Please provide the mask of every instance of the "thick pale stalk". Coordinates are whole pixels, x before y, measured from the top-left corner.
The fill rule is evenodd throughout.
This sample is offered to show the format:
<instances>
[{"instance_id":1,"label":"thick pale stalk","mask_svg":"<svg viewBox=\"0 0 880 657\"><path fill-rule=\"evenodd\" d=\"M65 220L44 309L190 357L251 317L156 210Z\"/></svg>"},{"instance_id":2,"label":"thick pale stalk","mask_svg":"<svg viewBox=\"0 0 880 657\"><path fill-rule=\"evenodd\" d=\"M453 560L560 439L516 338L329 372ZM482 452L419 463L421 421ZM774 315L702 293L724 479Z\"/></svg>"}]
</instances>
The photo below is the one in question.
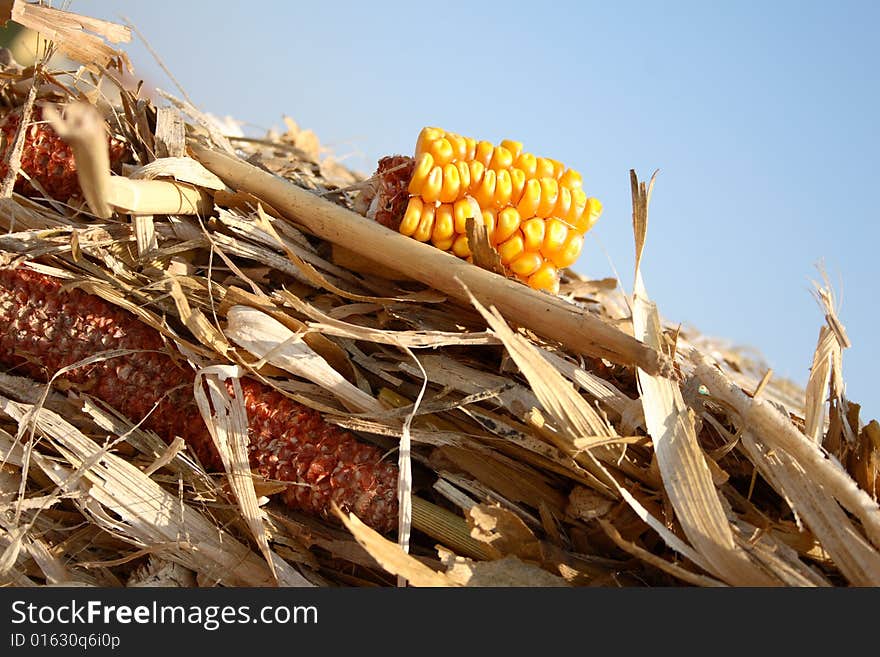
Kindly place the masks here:
<instances>
[{"instance_id":1,"label":"thick pale stalk","mask_svg":"<svg viewBox=\"0 0 880 657\"><path fill-rule=\"evenodd\" d=\"M875 547L880 547L880 508L875 500L862 490L836 459L830 458L824 450L795 427L787 416L766 400L750 398L728 378L705 356L695 350L690 353L690 360L696 365L695 376L706 386L713 397L722 401L734 411L740 430L752 430L770 450L781 449L791 456L806 477L816 485L822 487L848 511L860 520L868 537Z\"/></svg>"},{"instance_id":2,"label":"thick pale stalk","mask_svg":"<svg viewBox=\"0 0 880 657\"><path fill-rule=\"evenodd\" d=\"M74 155L80 188L91 210L98 218L108 219L114 211L133 215L194 214L206 215L213 211L213 201L211 195L202 188L194 185L173 180L135 180L120 176L111 175L110 157L108 151L106 125L97 110L91 105L82 102L69 104L63 117L53 106L47 106L44 111L54 131L68 143Z\"/></svg>"},{"instance_id":3,"label":"thick pale stalk","mask_svg":"<svg viewBox=\"0 0 880 657\"><path fill-rule=\"evenodd\" d=\"M574 351L626 365L637 366L653 374L671 374L671 363L667 357L591 314L554 296L532 290L526 286L479 268L433 247L397 233L234 157L196 144L189 147L196 158L233 188L250 193L266 202L285 216L325 240L366 255L380 263L433 287L465 303L469 303L468 290L483 304L495 306L506 318L547 338L558 341Z\"/></svg>"},{"instance_id":4,"label":"thick pale stalk","mask_svg":"<svg viewBox=\"0 0 880 657\"><path fill-rule=\"evenodd\" d=\"M134 215L160 215L164 214L207 215L213 211L213 203L210 195L192 185L169 180L134 180L119 176L109 177L106 201L119 212Z\"/></svg>"},{"instance_id":5,"label":"thick pale stalk","mask_svg":"<svg viewBox=\"0 0 880 657\"><path fill-rule=\"evenodd\" d=\"M477 559L487 560L491 558L491 554L486 545L472 537L467 523L462 517L417 496L412 496L413 526L424 533L452 549L458 554Z\"/></svg>"},{"instance_id":6,"label":"thick pale stalk","mask_svg":"<svg viewBox=\"0 0 880 657\"><path fill-rule=\"evenodd\" d=\"M45 106L44 115L57 134L69 144L75 158L80 188L91 210L98 218L107 219L112 215L112 209L107 200L110 177L110 164L105 123L95 108L86 102L68 104L64 117L51 105Z\"/></svg>"}]
</instances>

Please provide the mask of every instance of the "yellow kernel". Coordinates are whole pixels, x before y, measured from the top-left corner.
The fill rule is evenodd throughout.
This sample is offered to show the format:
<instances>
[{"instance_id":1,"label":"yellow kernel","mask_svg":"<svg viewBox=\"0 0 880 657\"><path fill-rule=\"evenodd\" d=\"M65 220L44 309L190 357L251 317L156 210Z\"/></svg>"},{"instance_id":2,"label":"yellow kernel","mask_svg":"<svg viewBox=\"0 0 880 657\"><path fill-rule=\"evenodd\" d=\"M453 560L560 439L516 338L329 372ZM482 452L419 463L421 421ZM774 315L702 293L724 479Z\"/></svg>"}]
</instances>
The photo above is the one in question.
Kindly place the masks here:
<instances>
[{"instance_id":1,"label":"yellow kernel","mask_svg":"<svg viewBox=\"0 0 880 657\"><path fill-rule=\"evenodd\" d=\"M451 248L453 253L460 258L466 258L471 255L471 252L468 244L467 235L458 235L455 240Z\"/></svg>"},{"instance_id":2,"label":"yellow kernel","mask_svg":"<svg viewBox=\"0 0 880 657\"><path fill-rule=\"evenodd\" d=\"M545 235L545 220L538 218L533 218L523 222L521 228L524 238L524 247L527 252L538 252L543 243Z\"/></svg>"},{"instance_id":3,"label":"yellow kernel","mask_svg":"<svg viewBox=\"0 0 880 657\"><path fill-rule=\"evenodd\" d=\"M468 218L482 215L480 207L474 199L468 197L456 201L454 205L454 231L458 234L466 234L466 222Z\"/></svg>"},{"instance_id":4,"label":"yellow kernel","mask_svg":"<svg viewBox=\"0 0 880 657\"><path fill-rule=\"evenodd\" d=\"M463 136L452 133L447 133L446 138L451 144L454 155L454 159L458 160L462 160L466 159L467 153L467 144Z\"/></svg>"},{"instance_id":5,"label":"yellow kernel","mask_svg":"<svg viewBox=\"0 0 880 657\"><path fill-rule=\"evenodd\" d=\"M531 288L538 290L544 290L556 295L559 290L559 281L557 269L551 263L545 262L528 278L527 283Z\"/></svg>"},{"instance_id":6,"label":"yellow kernel","mask_svg":"<svg viewBox=\"0 0 880 657\"><path fill-rule=\"evenodd\" d=\"M427 203L432 203L439 200L443 184L443 169L439 166L435 166L431 171L426 181L421 190L421 198Z\"/></svg>"},{"instance_id":7,"label":"yellow kernel","mask_svg":"<svg viewBox=\"0 0 880 657\"><path fill-rule=\"evenodd\" d=\"M498 170L507 169L513 164L513 157L510 151L503 146L499 146L494 149L492 157L488 166L492 169Z\"/></svg>"},{"instance_id":8,"label":"yellow kernel","mask_svg":"<svg viewBox=\"0 0 880 657\"><path fill-rule=\"evenodd\" d=\"M471 182L470 169L468 162L459 159L455 164L458 170L461 193L467 193L470 187Z\"/></svg>"},{"instance_id":9,"label":"yellow kernel","mask_svg":"<svg viewBox=\"0 0 880 657\"><path fill-rule=\"evenodd\" d=\"M523 147L522 141L521 142L506 139L501 142L501 146L507 149L511 154L513 160L515 161L519 156L522 151Z\"/></svg>"},{"instance_id":10,"label":"yellow kernel","mask_svg":"<svg viewBox=\"0 0 880 657\"><path fill-rule=\"evenodd\" d=\"M562 186L560 182L558 199L555 207L551 214L556 217L566 217L570 211L572 199L570 189Z\"/></svg>"},{"instance_id":11,"label":"yellow kernel","mask_svg":"<svg viewBox=\"0 0 880 657\"><path fill-rule=\"evenodd\" d=\"M433 241L432 239L432 244L438 249L444 251L449 251L451 248L455 240L455 236L439 241Z\"/></svg>"},{"instance_id":12,"label":"yellow kernel","mask_svg":"<svg viewBox=\"0 0 880 657\"><path fill-rule=\"evenodd\" d=\"M510 204L516 206L522 197L526 181L526 175L522 170L514 167L510 169L510 174L512 187L510 200Z\"/></svg>"},{"instance_id":13,"label":"yellow kernel","mask_svg":"<svg viewBox=\"0 0 880 657\"><path fill-rule=\"evenodd\" d=\"M482 211L482 215L488 238L491 244L495 244L494 238L496 227L496 213L494 209L486 209Z\"/></svg>"},{"instance_id":14,"label":"yellow kernel","mask_svg":"<svg viewBox=\"0 0 880 657\"><path fill-rule=\"evenodd\" d=\"M571 191L572 203L568 214L565 218L569 224L580 230L580 221L585 209L587 201L586 195L582 189L578 188L573 188Z\"/></svg>"},{"instance_id":15,"label":"yellow kernel","mask_svg":"<svg viewBox=\"0 0 880 657\"><path fill-rule=\"evenodd\" d=\"M579 256L583 246L584 238L582 234L574 231L570 231L568 237L560 250L555 253L550 255L550 260L556 267L560 268L569 267L576 261Z\"/></svg>"},{"instance_id":16,"label":"yellow kernel","mask_svg":"<svg viewBox=\"0 0 880 657\"><path fill-rule=\"evenodd\" d=\"M435 206L431 204L424 204L419 223L412 237L421 242L425 242L429 241L433 231L435 219Z\"/></svg>"},{"instance_id":17,"label":"yellow kernel","mask_svg":"<svg viewBox=\"0 0 880 657\"><path fill-rule=\"evenodd\" d=\"M434 127L424 127L421 131L418 137L415 154L417 157L428 151L430 144L436 140L444 137L445 133L442 129Z\"/></svg>"},{"instance_id":18,"label":"yellow kernel","mask_svg":"<svg viewBox=\"0 0 880 657\"><path fill-rule=\"evenodd\" d=\"M552 163L553 169L553 178L559 179L563 174L565 170L565 166L559 161L554 159L548 159Z\"/></svg>"},{"instance_id":19,"label":"yellow kernel","mask_svg":"<svg viewBox=\"0 0 880 657\"><path fill-rule=\"evenodd\" d=\"M555 170L553 163L553 161L547 158L539 157L536 160L535 178L542 178L546 177L555 178L554 174Z\"/></svg>"},{"instance_id":20,"label":"yellow kernel","mask_svg":"<svg viewBox=\"0 0 880 657\"><path fill-rule=\"evenodd\" d=\"M494 149L493 145L487 141L481 141L476 144L475 159L481 163L486 167L488 167L493 155Z\"/></svg>"},{"instance_id":21,"label":"yellow kernel","mask_svg":"<svg viewBox=\"0 0 880 657\"><path fill-rule=\"evenodd\" d=\"M582 213L578 218L575 224L576 229L582 234L587 233L597 221L603 210L601 202L597 199L592 197L585 199Z\"/></svg>"},{"instance_id":22,"label":"yellow kernel","mask_svg":"<svg viewBox=\"0 0 880 657\"><path fill-rule=\"evenodd\" d=\"M542 266L543 260L539 254L526 251L511 262L509 267L513 272L519 276L526 277L536 272Z\"/></svg>"},{"instance_id":23,"label":"yellow kernel","mask_svg":"<svg viewBox=\"0 0 880 657\"><path fill-rule=\"evenodd\" d=\"M475 159L477 141L473 138L465 137L466 149L466 153L464 159L468 161Z\"/></svg>"},{"instance_id":24,"label":"yellow kernel","mask_svg":"<svg viewBox=\"0 0 880 657\"><path fill-rule=\"evenodd\" d=\"M468 190L470 194L475 194L481 183L485 172L485 167L480 161L472 160L468 162L470 173L470 183Z\"/></svg>"},{"instance_id":25,"label":"yellow kernel","mask_svg":"<svg viewBox=\"0 0 880 657\"><path fill-rule=\"evenodd\" d=\"M540 202L536 211L536 215L540 217L548 217L553 211L558 200L559 189L557 181L551 177L544 177L539 179L541 196Z\"/></svg>"},{"instance_id":26,"label":"yellow kernel","mask_svg":"<svg viewBox=\"0 0 880 657\"><path fill-rule=\"evenodd\" d=\"M518 231L515 234L501 244L497 248L502 264L508 264L524 252L523 237Z\"/></svg>"},{"instance_id":27,"label":"yellow kernel","mask_svg":"<svg viewBox=\"0 0 880 657\"><path fill-rule=\"evenodd\" d=\"M453 146L447 138L441 138L431 143L429 147L429 151L434 158L436 165L442 166L453 160L454 156Z\"/></svg>"},{"instance_id":28,"label":"yellow kernel","mask_svg":"<svg viewBox=\"0 0 880 657\"><path fill-rule=\"evenodd\" d=\"M547 257L559 251L563 246L568 238L569 230L567 224L559 219L552 218L546 221L544 240L541 247L541 253Z\"/></svg>"},{"instance_id":29,"label":"yellow kernel","mask_svg":"<svg viewBox=\"0 0 880 657\"><path fill-rule=\"evenodd\" d=\"M459 170L456 164L450 162L445 165L443 169L443 177L441 190L439 196L439 200L443 203L451 203L459 198L461 185Z\"/></svg>"},{"instance_id":30,"label":"yellow kernel","mask_svg":"<svg viewBox=\"0 0 880 657\"><path fill-rule=\"evenodd\" d=\"M495 170L487 169L484 174L480 185L474 195L481 207L488 207L494 204L497 179Z\"/></svg>"},{"instance_id":31,"label":"yellow kernel","mask_svg":"<svg viewBox=\"0 0 880 657\"><path fill-rule=\"evenodd\" d=\"M454 234L453 205L445 203L439 206L435 212L435 219L431 239L432 243L439 248L438 244L452 238Z\"/></svg>"},{"instance_id":32,"label":"yellow kernel","mask_svg":"<svg viewBox=\"0 0 880 657\"><path fill-rule=\"evenodd\" d=\"M531 217L535 216L541 201L541 187L540 182L536 179L529 179L525 184L524 190L520 200L517 205L517 209L520 215L526 217Z\"/></svg>"},{"instance_id":33,"label":"yellow kernel","mask_svg":"<svg viewBox=\"0 0 880 657\"><path fill-rule=\"evenodd\" d=\"M503 169L496 172L496 185L494 199L495 206L500 208L509 205L512 192L512 182L510 173L507 169Z\"/></svg>"},{"instance_id":34,"label":"yellow kernel","mask_svg":"<svg viewBox=\"0 0 880 657\"><path fill-rule=\"evenodd\" d=\"M505 242L518 231L521 223L521 217L519 212L515 209L511 207L507 207L499 212L496 217L496 223L492 244L499 244Z\"/></svg>"},{"instance_id":35,"label":"yellow kernel","mask_svg":"<svg viewBox=\"0 0 880 657\"><path fill-rule=\"evenodd\" d=\"M421 199L417 197L411 197L409 201L403 218L398 229L400 233L406 236L412 236L418 226L421 216L423 208L423 203Z\"/></svg>"},{"instance_id":36,"label":"yellow kernel","mask_svg":"<svg viewBox=\"0 0 880 657\"><path fill-rule=\"evenodd\" d=\"M434 166L433 156L428 153L424 153L419 157L409 184L408 190L411 195L417 195L419 194Z\"/></svg>"},{"instance_id":37,"label":"yellow kernel","mask_svg":"<svg viewBox=\"0 0 880 657\"><path fill-rule=\"evenodd\" d=\"M560 185L570 188L581 188L583 185L582 175L577 171L572 169L567 169L560 178L559 181Z\"/></svg>"},{"instance_id":38,"label":"yellow kernel","mask_svg":"<svg viewBox=\"0 0 880 657\"><path fill-rule=\"evenodd\" d=\"M533 154L527 153L521 153L517 158L514 165L525 173L527 181L528 180L536 177L537 160Z\"/></svg>"}]
</instances>

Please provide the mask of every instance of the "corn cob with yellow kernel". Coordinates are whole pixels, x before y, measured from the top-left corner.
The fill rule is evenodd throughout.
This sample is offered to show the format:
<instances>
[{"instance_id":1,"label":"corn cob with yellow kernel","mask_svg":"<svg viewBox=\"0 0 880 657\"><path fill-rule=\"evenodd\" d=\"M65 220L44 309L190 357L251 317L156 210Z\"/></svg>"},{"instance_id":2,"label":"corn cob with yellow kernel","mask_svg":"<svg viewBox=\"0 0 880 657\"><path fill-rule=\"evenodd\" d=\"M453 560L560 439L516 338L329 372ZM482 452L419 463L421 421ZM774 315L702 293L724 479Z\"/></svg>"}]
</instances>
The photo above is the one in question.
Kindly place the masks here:
<instances>
[{"instance_id":1,"label":"corn cob with yellow kernel","mask_svg":"<svg viewBox=\"0 0 880 657\"><path fill-rule=\"evenodd\" d=\"M0 364L14 373L45 381L62 368L107 350L124 349L134 352L67 371L62 377L68 384L106 402L134 422L144 419L143 426L169 441L180 435L207 468L218 470L223 466L193 397L194 373L171 356L159 333L120 308L77 289L64 290L59 280L24 269L0 271ZM383 459L379 448L358 441L352 434L325 422L317 412L297 403L255 380L240 380L248 421L250 467L267 479L291 483L279 496L288 506L319 516L330 517L332 503L354 513L378 531L389 532L397 523L397 467Z\"/></svg>"},{"instance_id":2,"label":"corn cob with yellow kernel","mask_svg":"<svg viewBox=\"0 0 880 657\"><path fill-rule=\"evenodd\" d=\"M414 167L408 185L409 199L397 228L399 232L465 259L471 257L466 228L468 218L482 218L490 243L497 251L508 273L536 289L557 293L559 288L559 270L572 265L581 253L585 234L595 223L602 211L601 203L584 192L581 174L555 160L524 153L521 142L505 140L498 146L428 126L422 130L417 141Z\"/></svg>"}]
</instances>

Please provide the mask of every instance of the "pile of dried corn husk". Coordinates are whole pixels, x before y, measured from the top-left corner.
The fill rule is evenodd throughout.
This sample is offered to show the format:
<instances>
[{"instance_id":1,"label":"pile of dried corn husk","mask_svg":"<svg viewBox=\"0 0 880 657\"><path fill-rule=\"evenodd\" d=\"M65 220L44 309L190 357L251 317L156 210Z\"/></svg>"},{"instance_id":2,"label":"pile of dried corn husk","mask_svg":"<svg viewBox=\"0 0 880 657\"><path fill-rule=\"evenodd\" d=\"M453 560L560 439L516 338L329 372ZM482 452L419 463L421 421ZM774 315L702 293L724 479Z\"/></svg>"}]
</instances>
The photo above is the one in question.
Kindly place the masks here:
<instances>
[{"instance_id":1,"label":"pile of dried corn husk","mask_svg":"<svg viewBox=\"0 0 880 657\"><path fill-rule=\"evenodd\" d=\"M37 202L12 193L8 177L0 203L3 260L55 275L135 313L167 336L197 368L235 363L378 445L400 464L401 531L385 538L348 515L338 525L297 514L270 500L274 483L203 470L180 442L169 445L91 400L87 391L58 390L0 371L0 581L10 584L157 585L482 585L880 585L880 509L877 504L880 424L860 422L858 406L844 398L839 357L848 343L828 286L816 291L826 310L807 390L776 380L762 363L662 321L637 271L634 295L626 296L614 280L591 280L567 271L557 300L387 230L353 211L367 182L319 154L314 135L296 129L260 140L225 136L210 118L170 95L161 109L120 81L128 60L105 42L126 39L124 28L19 2L3 2L7 15L52 39L56 50L82 65L72 73L6 66L1 78L5 106L28 108L43 98L68 104L65 116L49 113L54 126L74 145L86 203ZM132 145L139 161L121 176L109 176L94 118L99 114ZM226 319L231 307L247 306L252 319L276 318L272 335L242 348L249 327ZM632 176L636 253L645 249L650 188Z\"/></svg>"}]
</instances>

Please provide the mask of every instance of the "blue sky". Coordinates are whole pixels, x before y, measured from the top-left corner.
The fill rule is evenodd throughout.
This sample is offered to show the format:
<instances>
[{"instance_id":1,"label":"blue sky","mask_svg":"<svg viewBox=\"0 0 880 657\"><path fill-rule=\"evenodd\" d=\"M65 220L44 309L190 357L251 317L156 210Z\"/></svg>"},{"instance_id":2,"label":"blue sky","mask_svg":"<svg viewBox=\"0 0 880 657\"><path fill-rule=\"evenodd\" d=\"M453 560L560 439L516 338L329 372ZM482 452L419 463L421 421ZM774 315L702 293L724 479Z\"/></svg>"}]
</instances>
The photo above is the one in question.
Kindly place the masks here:
<instances>
[{"instance_id":1,"label":"blue sky","mask_svg":"<svg viewBox=\"0 0 880 657\"><path fill-rule=\"evenodd\" d=\"M823 316L810 291L821 260L842 301L839 314L854 345L843 357L848 396L864 405L863 418L878 417L880 393L872 382L880 341L876 340L879 230L875 203L876 155L880 148L877 126L880 2L443 2L279 2L73 0L72 10L108 19L128 18L141 30L200 108L246 121L256 130L282 125L281 115L289 114L357 168L370 171L379 155L412 151L420 127L432 124L487 140L518 139L531 151L559 159L584 173L586 191L602 200L606 209L576 268L589 276L605 277L617 270L626 289L631 289L633 259L628 172L633 167L643 179L659 168L643 268L648 289L667 318L760 350L778 375L805 383ZM128 48L140 73L162 88L174 89L139 42Z\"/></svg>"}]
</instances>

